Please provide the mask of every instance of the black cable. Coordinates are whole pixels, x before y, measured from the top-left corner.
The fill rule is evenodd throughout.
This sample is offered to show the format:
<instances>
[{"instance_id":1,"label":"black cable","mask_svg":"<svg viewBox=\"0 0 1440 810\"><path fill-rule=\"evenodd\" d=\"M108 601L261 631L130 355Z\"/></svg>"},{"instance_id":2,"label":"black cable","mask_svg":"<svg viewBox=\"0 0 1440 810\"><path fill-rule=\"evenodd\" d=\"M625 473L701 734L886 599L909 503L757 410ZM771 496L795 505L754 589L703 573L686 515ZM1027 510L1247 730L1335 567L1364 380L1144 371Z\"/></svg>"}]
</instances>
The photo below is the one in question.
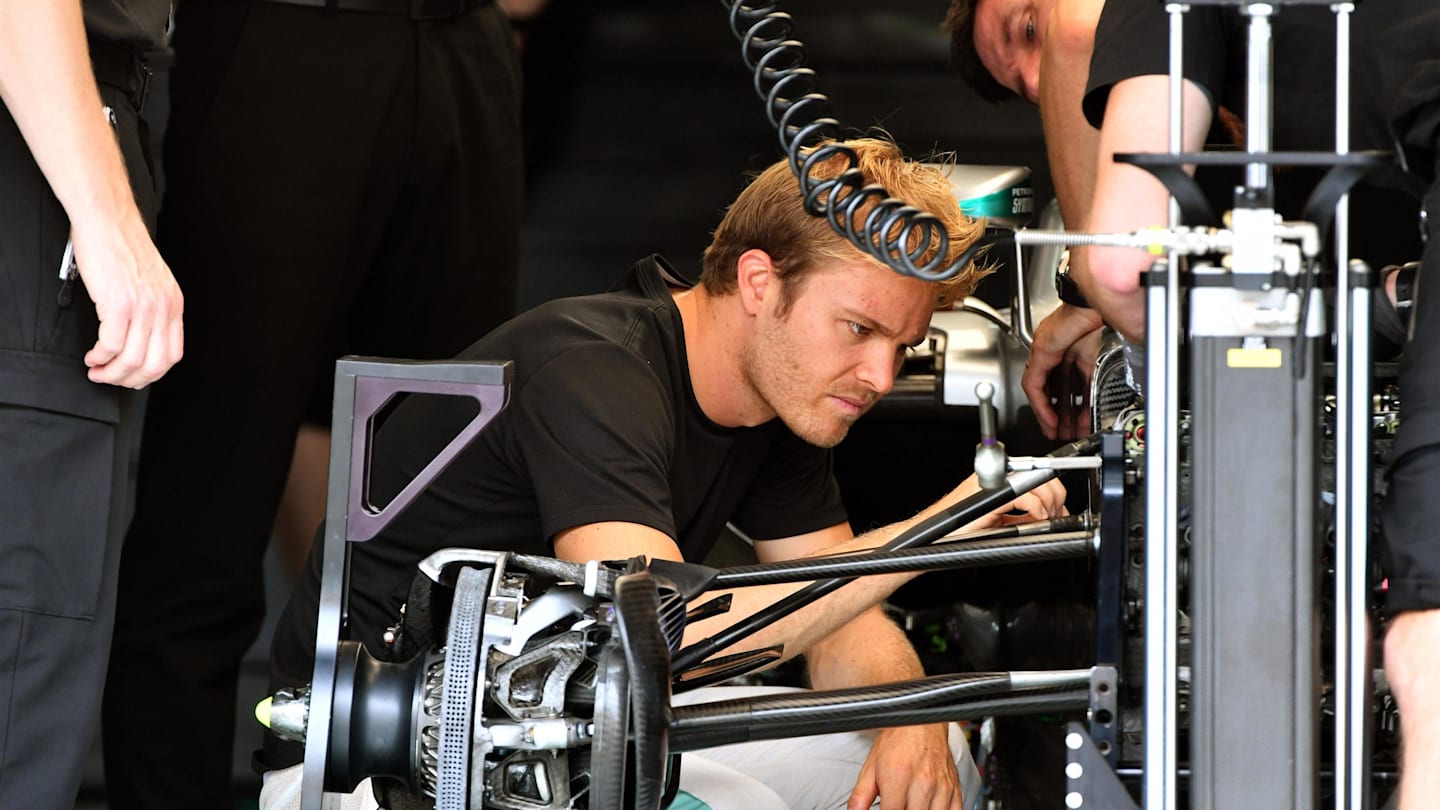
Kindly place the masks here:
<instances>
[{"instance_id":1,"label":"black cable","mask_svg":"<svg viewBox=\"0 0 1440 810\"><path fill-rule=\"evenodd\" d=\"M1318 263L1306 261L1303 265L1297 328L1292 377L1297 382L1305 377L1307 372L1306 363L1308 339L1307 332L1307 324L1309 315L1311 294L1319 269Z\"/></svg>"},{"instance_id":2,"label":"black cable","mask_svg":"<svg viewBox=\"0 0 1440 810\"><path fill-rule=\"evenodd\" d=\"M808 214L826 218L834 230L858 249L901 274L929 281L944 281L959 275L984 246L978 241L946 267L950 238L940 218L892 197L880 184L866 184L854 151L838 143L818 144L839 138L840 124L831 114L829 98L819 91L816 73L805 65L805 46L793 37L793 17L779 10L779 0L769 3L740 0L719 0L728 11L731 30L740 41L742 59L754 75L754 87L779 138L780 145L799 184ZM820 179L813 175L814 168L837 156L845 156L848 167L836 177ZM1014 242L1008 233L986 244L993 245ZM861 209L872 202L871 210L860 220ZM928 261L921 261L933 247L934 253Z\"/></svg>"}]
</instances>

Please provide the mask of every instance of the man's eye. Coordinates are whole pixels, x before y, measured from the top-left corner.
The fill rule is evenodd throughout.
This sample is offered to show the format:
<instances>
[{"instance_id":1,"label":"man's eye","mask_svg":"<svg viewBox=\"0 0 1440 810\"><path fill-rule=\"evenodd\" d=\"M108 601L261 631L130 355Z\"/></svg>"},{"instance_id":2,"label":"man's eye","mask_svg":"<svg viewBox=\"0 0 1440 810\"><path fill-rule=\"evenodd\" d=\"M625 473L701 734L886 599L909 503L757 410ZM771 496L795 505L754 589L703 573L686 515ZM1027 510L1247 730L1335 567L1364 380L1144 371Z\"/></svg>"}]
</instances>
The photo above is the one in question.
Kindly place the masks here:
<instances>
[{"instance_id":1,"label":"man's eye","mask_svg":"<svg viewBox=\"0 0 1440 810\"><path fill-rule=\"evenodd\" d=\"M869 335L872 330L868 327L853 321L847 321L847 326L853 334L859 337L863 337Z\"/></svg>"},{"instance_id":2,"label":"man's eye","mask_svg":"<svg viewBox=\"0 0 1440 810\"><path fill-rule=\"evenodd\" d=\"M1033 19L1031 19L1026 22L1025 35L1027 41L1034 42L1035 38L1035 23Z\"/></svg>"}]
</instances>

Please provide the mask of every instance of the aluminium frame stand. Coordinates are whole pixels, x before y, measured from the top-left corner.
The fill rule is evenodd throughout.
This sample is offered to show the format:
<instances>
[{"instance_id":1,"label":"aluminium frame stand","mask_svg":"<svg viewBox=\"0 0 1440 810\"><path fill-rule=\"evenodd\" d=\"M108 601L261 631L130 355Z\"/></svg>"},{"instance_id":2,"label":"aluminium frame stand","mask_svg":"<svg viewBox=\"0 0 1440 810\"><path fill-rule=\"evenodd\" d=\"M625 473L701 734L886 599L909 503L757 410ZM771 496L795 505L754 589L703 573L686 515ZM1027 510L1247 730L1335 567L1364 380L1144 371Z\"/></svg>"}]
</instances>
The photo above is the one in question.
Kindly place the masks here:
<instances>
[{"instance_id":1,"label":"aluminium frame stand","mask_svg":"<svg viewBox=\"0 0 1440 810\"><path fill-rule=\"evenodd\" d=\"M1346 189L1376 157L1348 155L1349 18L1355 4L1325 0L1190 0L1189 4L1166 2L1170 23L1170 152L1166 159L1131 163L1171 167L1171 176L1155 171L1178 198L1190 200L1175 177L1180 163L1244 164L1246 184L1237 190L1231 255L1224 269L1194 267L1182 287L1179 249L1155 265L1147 280L1147 377L1144 806L1153 810L1177 808L1178 713L1179 401L1182 328L1189 336L1193 396L1194 500L1192 580L1191 808L1259 807L1310 810L1316 806L1319 739L1315 511L1319 502L1315 451L1322 299L1309 278L1313 268L1284 254L1271 198L1274 163L1324 163L1351 177L1312 197L1307 219L1324 203L1335 206L1337 273L1335 325L1337 348L1336 662L1335 808L1365 808L1369 802L1367 740L1369 684L1365 578L1369 514L1369 269L1348 263ZM1247 150L1233 161L1181 153L1183 20L1189 5L1236 6L1249 20ZM1323 5L1336 13L1336 156L1284 155L1271 153L1271 18L1279 5ZM1071 808L1133 806L1111 774L1095 774L1098 751L1077 726L1067 737ZM1259 413L1238 403L1259 398L1268 404ZM1171 229L1178 227L1180 205L1172 204ZM1189 295L1188 323L1180 304Z\"/></svg>"}]
</instances>

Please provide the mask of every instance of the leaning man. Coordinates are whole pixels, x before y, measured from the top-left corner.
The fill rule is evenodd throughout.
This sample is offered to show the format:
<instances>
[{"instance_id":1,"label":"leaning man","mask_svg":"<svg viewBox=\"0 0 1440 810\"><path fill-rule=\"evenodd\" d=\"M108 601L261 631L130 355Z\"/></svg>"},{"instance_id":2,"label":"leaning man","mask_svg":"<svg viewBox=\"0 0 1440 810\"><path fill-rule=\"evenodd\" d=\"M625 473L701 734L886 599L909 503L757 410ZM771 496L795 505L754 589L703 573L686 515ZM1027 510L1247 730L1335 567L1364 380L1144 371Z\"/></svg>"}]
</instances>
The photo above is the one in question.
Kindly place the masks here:
<instances>
[{"instance_id":1,"label":"leaning man","mask_svg":"<svg viewBox=\"0 0 1440 810\"><path fill-rule=\"evenodd\" d=\"M753 541L762 562L879 546L934 512L980 490L973 476L917 517L854 537L840 501L829 450L891 388L907 350L926 338L931 311L971 292L981 274L972 266L944 285L901 276L863 254L803 209L799 186L783 160L762 172L729 209L706 252L700 283L688 286L657 256L640 261L608 293L551 302L508 322L463 353L461 358L514 360L511 403L406 512L376 539L353 548L349 628L371 651L383 656L382 633L398 616L419 560L444 547L467 547L544 554L575 561L645 557L699 561L731 522ZM962 810L978 799L974 766L952 725L889 728L876 733L734 746L686 755L680 789L712 808L866 808L882 799L885 810ZM812 686L826 690L922 677L922 668L900 629L884 616L878 603L914 573L862 578L718 654L783 645L786 657L804 653ZM372 491L378 502L401 489L474 414L460 398L412 398L398 408L377 436L372 458ZM974 242L982 225L962 215L941 172L907 160L888 141L849 141L865 180L941 217L950 236L948 262ZM318 547L283 618L272 649L272 687L296 686L311 680L320 571ZM270 768L261 799L262 808L297 806L299 748L270 740L261 760ZM689 644L803 586L787 584L737 590L729 614L686 627ZM1063 488L1052 482L1007 506L1044 519L1063 513ZM846 161L839 157L818 165L817 176L836 176ZM1002 521L999 512L971 525L975 529ZM376 807L370 795L359 795L355 807Z\"/></svg>"}]
</instances>

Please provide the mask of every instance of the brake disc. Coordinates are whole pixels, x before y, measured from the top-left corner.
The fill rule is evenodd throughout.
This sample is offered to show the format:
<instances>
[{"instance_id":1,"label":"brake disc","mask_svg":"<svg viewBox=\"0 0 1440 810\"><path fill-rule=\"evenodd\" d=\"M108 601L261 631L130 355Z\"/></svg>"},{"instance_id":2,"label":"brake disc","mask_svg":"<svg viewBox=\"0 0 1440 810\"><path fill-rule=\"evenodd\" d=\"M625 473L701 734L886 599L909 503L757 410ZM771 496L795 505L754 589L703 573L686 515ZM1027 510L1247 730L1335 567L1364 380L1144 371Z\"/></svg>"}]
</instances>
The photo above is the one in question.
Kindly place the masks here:
<instances>
[{"instance_id":1,"label":"brake disc","mask_svg":"<svg viewBox=\"0 0 1440 810\"><path fill-rule=\"evenodd\" d=\"M439 761L435 810L468 810L472 722L478 682L476 672L485 607L492 573L488 568L461 568L457 581L449 624L443 686L443 705L440 728Z\"/></svg>"}]
</instances>

